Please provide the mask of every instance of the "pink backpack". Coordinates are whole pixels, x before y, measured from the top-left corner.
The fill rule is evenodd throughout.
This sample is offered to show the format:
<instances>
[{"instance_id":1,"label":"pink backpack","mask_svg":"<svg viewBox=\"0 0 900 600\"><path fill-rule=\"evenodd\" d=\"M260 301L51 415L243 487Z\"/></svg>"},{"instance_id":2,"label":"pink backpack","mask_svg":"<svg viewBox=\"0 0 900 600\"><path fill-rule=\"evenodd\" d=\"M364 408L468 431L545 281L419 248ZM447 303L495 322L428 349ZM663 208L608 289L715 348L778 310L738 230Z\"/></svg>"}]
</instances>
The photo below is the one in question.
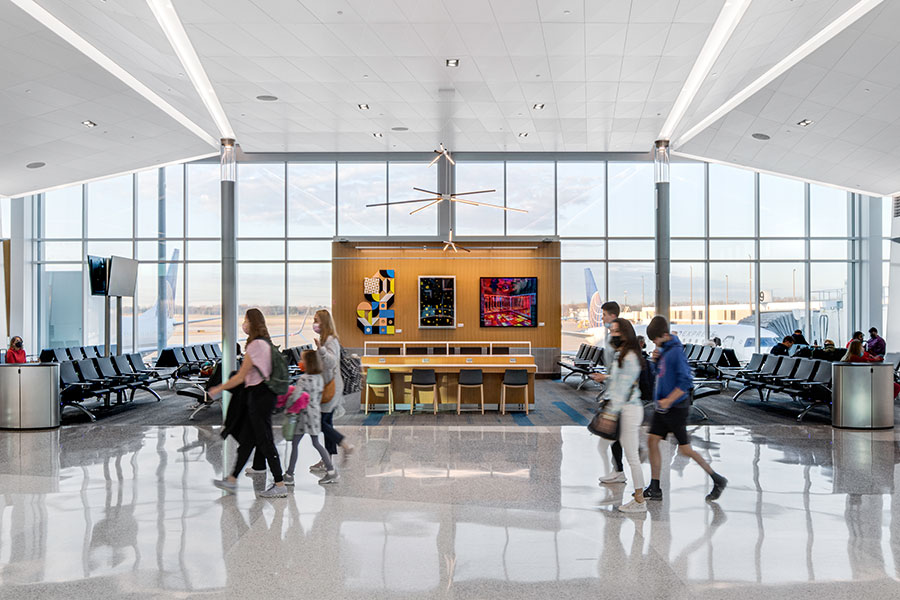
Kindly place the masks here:
<instances>
[{"instance_id":1,"label":"pink backpack","mask_svg":"<svg viewBox=\"0 0 900 600\"><path fill-rule=\"evenodd\" d=\"M291 406L287 410L287 414L297 414L306 408L309 404L310 397L308 393L303 392Z\"/></svg>"}]
</instances>

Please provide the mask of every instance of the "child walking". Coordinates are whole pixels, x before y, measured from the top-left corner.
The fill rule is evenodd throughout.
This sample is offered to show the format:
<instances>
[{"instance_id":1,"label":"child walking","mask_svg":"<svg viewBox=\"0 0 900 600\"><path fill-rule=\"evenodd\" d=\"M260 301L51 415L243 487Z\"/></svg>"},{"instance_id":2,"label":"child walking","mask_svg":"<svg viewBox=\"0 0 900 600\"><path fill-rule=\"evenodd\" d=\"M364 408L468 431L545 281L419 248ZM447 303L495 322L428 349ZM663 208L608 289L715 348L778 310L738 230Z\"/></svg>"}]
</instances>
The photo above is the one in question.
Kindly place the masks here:
<instances>
[{"instance_id":1,"label":"child walking","mask_svg":"<svg viewBox=\"0 0 900 600\"><path fill-rule=\"evenodd\" d=\"M321 430L321 401L324 384L321 361L317 352L310 350L306 350L300 355L304 374L299 377L294 390L287 401L287 408L288 417L297 419L293 436L291 453L287 470L284 477L285 485L294 486L294 473L299 454L299 444L304 435L308 435L321 458L327 474L318 481L322 485L336 483L339 478L329 454L319 441ZM309 401L303 406L305 394Z\"/></svg>"}]
</instances>

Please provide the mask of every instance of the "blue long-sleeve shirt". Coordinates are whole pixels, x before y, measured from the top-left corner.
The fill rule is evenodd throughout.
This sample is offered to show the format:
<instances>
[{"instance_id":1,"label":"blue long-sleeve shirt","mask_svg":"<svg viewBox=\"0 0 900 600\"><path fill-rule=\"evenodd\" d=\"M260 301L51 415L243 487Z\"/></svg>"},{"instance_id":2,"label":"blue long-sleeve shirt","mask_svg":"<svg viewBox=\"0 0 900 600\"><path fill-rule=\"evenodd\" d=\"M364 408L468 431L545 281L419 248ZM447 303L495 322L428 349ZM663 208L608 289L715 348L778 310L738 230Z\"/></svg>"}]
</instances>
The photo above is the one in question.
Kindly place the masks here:
<instances>
[{"instance_id":1,"label":"blue long-sleeve shirt","mask_svg":"<svg viewBox=\"0 0 900 600\"><path fill-rule=\"evenodd\" d=\"M673 407L687 400L687 391L693 387L693 375L683 350L682 342L675 336L671 336L671 338L660 347L660 355L656 363L656 380L654 400L657 407L660 400L666 397L676 388L683 390L685 393L674 402Z\"/></svg>"}]
</instances>

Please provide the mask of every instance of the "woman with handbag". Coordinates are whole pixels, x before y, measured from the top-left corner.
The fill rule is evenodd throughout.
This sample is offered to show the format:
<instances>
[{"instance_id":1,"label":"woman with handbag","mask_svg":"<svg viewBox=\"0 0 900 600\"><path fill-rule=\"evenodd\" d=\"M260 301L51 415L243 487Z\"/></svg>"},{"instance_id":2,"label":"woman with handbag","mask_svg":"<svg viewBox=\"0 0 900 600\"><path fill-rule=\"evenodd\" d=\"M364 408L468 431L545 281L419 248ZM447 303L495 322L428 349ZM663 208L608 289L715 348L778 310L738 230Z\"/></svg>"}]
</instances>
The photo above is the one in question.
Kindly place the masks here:
<instances>
[{"instance_id":1,"label":"woman with handbag","mask_svg":"<svg viewBox=\"0 0 900 600\"><path fill-rule=\"evenodd\" d=\"M612 323L610 329L610 343L616 351L616 358L612 362L607 380L607 390L608 400L591 424L591 429L601 436L601 452L605 453L607 446L611 445L616 438L615 432L618 431L617 439L622 445L626 461L630 467L635 491L632 501L619 507L620 511L627 513L646 513L646 506L643 495L644 482L639 453L639 436L644 413L641 399L640 378L644 365L640 346L631 323L623 318L617 318Z\"/></svg>"},{"instance_id":2,"label":"woman with handbag","mask_svg":"<svg viewBox=\"0 0 900 600\"><path fill-rule=\"evenodd\" d=\"M322 395L321 408L321 427L325 440L325 448L331 456L336 456L339 445L348 456L355 448L333 426L333 412L341 401L343 394L343 383L340 366L341 348L332 316L327 309L320 309L314 315L313 330L320 336L314 340L322 365L322 373L325 383ZM324 472L328 471L323 460L310 467L310 472ZM331 480L327 473L320 483L331 483L338 480L337 472Z\"/></svg>"}]
</instances>

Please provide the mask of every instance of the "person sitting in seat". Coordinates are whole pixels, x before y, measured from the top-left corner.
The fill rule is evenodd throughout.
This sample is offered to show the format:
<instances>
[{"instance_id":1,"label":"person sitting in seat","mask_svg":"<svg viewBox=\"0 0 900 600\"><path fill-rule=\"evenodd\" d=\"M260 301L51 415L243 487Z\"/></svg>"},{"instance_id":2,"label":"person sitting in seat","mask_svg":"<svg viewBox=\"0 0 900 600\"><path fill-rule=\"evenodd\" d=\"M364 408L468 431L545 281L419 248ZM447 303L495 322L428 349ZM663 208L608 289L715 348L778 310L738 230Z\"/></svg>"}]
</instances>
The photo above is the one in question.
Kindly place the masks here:
<instances>
[{"instance_id":1,"label":"person sitting in seat","mask_svg":"<svg viewBox=\"0 0 900 600\"><path fill-rule=\"evenodd\" d=\"M886 343L884 339L878 335L878 330L874 327L869 329L870 338L866 344L866 351L871 355L884 357L886 350Z\"/></svg>"},{"instance_id":2,"label":"person sitting in seat","mask_svg":"<svg viewBox=\"0 0 900 600\"><path fill-rule=\"evenodd\" d=\"M801 344L807 346L809 345L802 332L800 329L796 329L793 334L792 337L795 344Z\"/></svg>"},{"instance_id":3,"label":"person sitting in seat","mask_svg":"<svg viewBox=\"0 0 900 600\"><path fill-rule=\"evenodd\" d=\"M13 336L10 340L9 348L6 353L5 363L15 363L17 364L26 362L26 355L22 338L18 336Z\"/></svg>"},{"instance_id":4,"label":"person sitting in seat","mask_svg":"<svg viewBox=\"0 0 900 600\"><path fill-rule=\"evenodd\" d=\"M714 347L721 347L722 343L721 344L721 339L718 337L713 337L712 340L714 344Z\"/></svg>"},{"instance_id":5,"label":"person sitting in seat","mask_svg":"<svg viewBox=\"0 0 900 600\"><path fill-rule=\"evenodd\" d=\"M865 351L861 340L853 339L848 349L841 362L861 363L884 362L884 356L875 356ZM900 394L900 384L893 382L893 389L894 399Z\"/></svg>"},{"instance_id":6,"label":"person sitting in seat","mask_svg":"<svg viewBox=\"0 0 900 600\"><path fill-rule=\"evenodd\" d=\"M850 345L854 340L858 340L864 344L864 335L862 331L857 331L853 333L852 338L848 342L845 347L849 349Z\"/></svg>"},{"instance_id":7,"label":"person sitting in seat","mask_svg":"<svg viewBox=\"0 0 900 600\"><path fill-rule=\"evenodd\" d=\"M788 356L790 353L790 349L794 343L792 336L785 336L782 341L774 346L770 352L771 355Z\"/></svg>"}]
</instances>

